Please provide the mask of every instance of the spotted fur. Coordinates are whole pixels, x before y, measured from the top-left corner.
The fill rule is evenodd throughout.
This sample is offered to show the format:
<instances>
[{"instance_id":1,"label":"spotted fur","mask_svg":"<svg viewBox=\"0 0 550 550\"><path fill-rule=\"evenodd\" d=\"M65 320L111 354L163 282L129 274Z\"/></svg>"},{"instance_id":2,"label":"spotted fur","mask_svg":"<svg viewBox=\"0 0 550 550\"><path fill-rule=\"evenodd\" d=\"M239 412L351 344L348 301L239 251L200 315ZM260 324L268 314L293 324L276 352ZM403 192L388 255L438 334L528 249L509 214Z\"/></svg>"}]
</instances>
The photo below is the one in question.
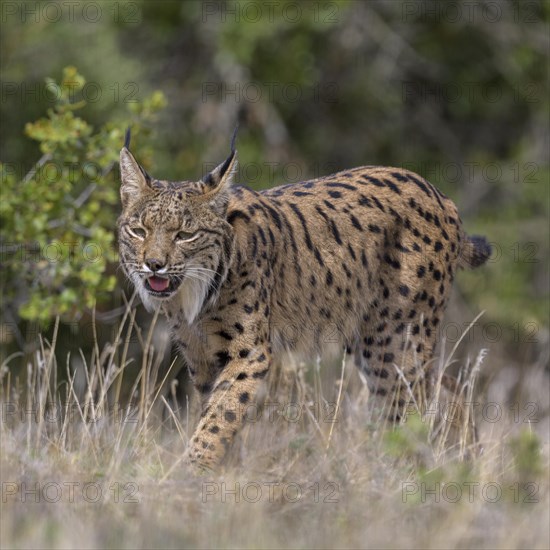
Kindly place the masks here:
<instances>
[{"instance_id":1,"label":"spotted fur","mask_svg":"<svg viewBox=\"0 0 550 550\"><path fill-rule=\"evenodd\" d=\"M172 335L187 363L192 380L202 399L202 417L191 440L189 458L200 466L212 468L220 462L243 421L242 411L253 401L258 388L276 358L288 351L315 358L334 342L347 349L366 378L373 402L383 401L392 420L399 417L415 380L423 379L425 396L429 397L434 381L432 359L438 330L457 267L475 267L487 261L491 250L484 238L465 235L455 204L421 176L400 168L364 166L306 182L281 186L260 193L231 183L238 159L233 147L228 159L200 181L167 182L151 178L128 151L128 143L120 152L122 212L118 225L121 264L149 309L160 308L170 324Z\"/></svg>"}]
</instances>

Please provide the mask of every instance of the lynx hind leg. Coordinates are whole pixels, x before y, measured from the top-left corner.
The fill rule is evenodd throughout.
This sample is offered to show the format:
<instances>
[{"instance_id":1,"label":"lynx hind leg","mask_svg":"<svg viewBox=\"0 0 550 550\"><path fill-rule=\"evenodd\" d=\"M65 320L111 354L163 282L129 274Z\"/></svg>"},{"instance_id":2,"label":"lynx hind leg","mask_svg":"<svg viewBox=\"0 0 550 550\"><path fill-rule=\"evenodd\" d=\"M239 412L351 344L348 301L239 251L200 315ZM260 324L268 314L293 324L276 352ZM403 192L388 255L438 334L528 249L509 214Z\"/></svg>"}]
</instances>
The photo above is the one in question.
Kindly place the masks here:
<instances>
[{"instance_id":1,"label":"lynx hind leg","mask_svg":"<svg viewBox=\"0 0 550 550\"><path fill-rule=\"evenodd\" d=\"M361 328L363 336L354 349L355 363L366 378L369 391L369 408L374 420L387 420L397 422L414 413L426 414L426 420L433 420L432 440L439 446L458 451L464 456L474 455L478 450L474 417L466 401L465 391L452 376L444 374L438 384L436 368L432 360L437 337L433 331L426 331L427 327L434 325L435 314L427 311L404 327L399 323L384 322L377 316L375 322L364 322Z\"/></svg>"},{"instance_id":2,"label":"lynx hind leg","mask_svg":"<svg viewBox=\"0 0 550 550\"><path fill-rule=\"evenodd\" d=\"M433 395L434 379L432 357L435 340L435 334L431 332L427 335L423 329L424 318L421 314L418 319L403 320L403 308L395 310L392 318L382 309L375 315L365 317L360 330L362 336L355 349L355 362L365 376L370 394L369 399L371 413L397 422L413 411L423 412Z\"/></svg>"}]
</instances>

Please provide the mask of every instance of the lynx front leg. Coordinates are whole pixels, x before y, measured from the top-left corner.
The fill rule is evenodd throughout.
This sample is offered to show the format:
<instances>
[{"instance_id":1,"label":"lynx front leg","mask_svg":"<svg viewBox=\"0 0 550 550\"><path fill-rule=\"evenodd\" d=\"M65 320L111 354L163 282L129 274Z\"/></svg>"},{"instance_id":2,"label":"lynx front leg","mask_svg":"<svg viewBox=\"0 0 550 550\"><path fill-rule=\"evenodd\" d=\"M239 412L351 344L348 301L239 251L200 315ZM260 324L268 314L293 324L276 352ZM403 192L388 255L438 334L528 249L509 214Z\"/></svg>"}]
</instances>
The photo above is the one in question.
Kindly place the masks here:
<instances>
[{"instance_id":1,"label":"lynx front leg","mask_svg":"<svg viewBox=\"0 0 550 550\"><path fill-rule=\"evenodd\" d=\"M213 387L202 413L201 419L190 442L189 461L199 468L213 469L221 462L235 435L242 426L248 405L253 401L259 385L268 373L271 361L267 348L260 348L245 354L243 350L236 352L236 357L232 358L220 373L214 382Z\"/></svg>"}]
</instances>

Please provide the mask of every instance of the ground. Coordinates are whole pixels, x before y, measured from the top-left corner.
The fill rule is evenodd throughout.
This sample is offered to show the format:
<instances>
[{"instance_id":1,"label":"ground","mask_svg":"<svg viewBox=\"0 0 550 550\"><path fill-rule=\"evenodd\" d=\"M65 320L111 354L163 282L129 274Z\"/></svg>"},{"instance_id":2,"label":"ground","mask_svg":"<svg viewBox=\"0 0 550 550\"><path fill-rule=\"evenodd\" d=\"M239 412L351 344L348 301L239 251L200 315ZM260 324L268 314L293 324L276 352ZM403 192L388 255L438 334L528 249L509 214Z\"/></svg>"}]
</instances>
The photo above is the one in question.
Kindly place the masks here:
<instances>
[{"instance_id":1,"label":"ground","mask_svg":"<svg viewBox=\"0 0 550 550\"><path fill-rule=\"evenodd\" d=\"M478 449L467 448L465 453L439 448L429 416L422 419L412 412L398 430L384 429L366 413L368 392L357 371L337 361L332 365L288 363L270 378L262 412L255 408L248 411L248 422L220 473L196 475L181 458L195 422L193 405L176 408L173 400L157 391L155 354L151 354L136 388L135 408L129 416L102 398L111 387L111 400L117 389L116 351L104 354L102 377L90 357L90 381L58 385L61 396L69 395L64 415L56 408L45 410L41 404L49 401L47 378L60 377L65 364L46 351L35 356L28 387L11 378L7 369L2 370L2 494L1 545L5 548L251 547L256 548L380 548L548 548L550 540L548 520L548 446L536 432L542 425L530 424L530 409L501 409L501 418L496 420L495 407L475 410L480 442ZM79 409L74 398L89 387L88 406ZM472 367L483 367L483 352L472 350ZM35 396L33 415L23 403L26 395Z\"/></svg>"}]
</instances>

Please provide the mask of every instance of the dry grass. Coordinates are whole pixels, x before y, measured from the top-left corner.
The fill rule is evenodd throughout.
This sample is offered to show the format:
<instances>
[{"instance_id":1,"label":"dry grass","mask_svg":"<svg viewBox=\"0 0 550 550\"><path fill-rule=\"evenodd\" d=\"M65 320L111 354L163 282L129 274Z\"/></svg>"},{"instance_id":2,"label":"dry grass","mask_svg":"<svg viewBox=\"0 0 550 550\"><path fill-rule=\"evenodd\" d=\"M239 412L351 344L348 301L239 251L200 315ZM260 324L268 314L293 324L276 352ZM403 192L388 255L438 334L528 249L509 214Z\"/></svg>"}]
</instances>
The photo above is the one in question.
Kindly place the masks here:
<instances>
[{"instance_id":1,"label":"dry grass","mask_svg":"<svg viewBox=\"0 0 550 550\"><path fill-rule=\"evenodd\" d=\"M291 362L272 374L260 409L249 409L246 425L220 474L197 478L181 459L196 416L192 406L179 407L166 389L172 374L159 371L161 351L154 352L153 329L138 339L145 353L140 374L133 387L131 406L119 407L135 311L128 309L116 341L101 350L96 346L91 358L82 357L87 375L81 381L55 352L56 341L44 344L29 364L26 378L13 380L9 366L19 358L8 358L1 370L2 440L1 467L2 481L1 548L124 548L135 547L360 548L547 548L550 544L548 520L548 456L538 436L511 414L489 423L472 408L467 410L477 422L479 446L472 445L468 432L471 421L463 416L456 445L443 444L450 424L444 416L411 414L399 428L384 427L366 405L367 391L357 371L342 363L333 376L317 364L309 367ZM471 401L475 378L482 363L483 352L479 352L475 361L464 367L458 390ZM451 350L439 366L443 372L454 356Z\"/></svg>"}]
</instances>

